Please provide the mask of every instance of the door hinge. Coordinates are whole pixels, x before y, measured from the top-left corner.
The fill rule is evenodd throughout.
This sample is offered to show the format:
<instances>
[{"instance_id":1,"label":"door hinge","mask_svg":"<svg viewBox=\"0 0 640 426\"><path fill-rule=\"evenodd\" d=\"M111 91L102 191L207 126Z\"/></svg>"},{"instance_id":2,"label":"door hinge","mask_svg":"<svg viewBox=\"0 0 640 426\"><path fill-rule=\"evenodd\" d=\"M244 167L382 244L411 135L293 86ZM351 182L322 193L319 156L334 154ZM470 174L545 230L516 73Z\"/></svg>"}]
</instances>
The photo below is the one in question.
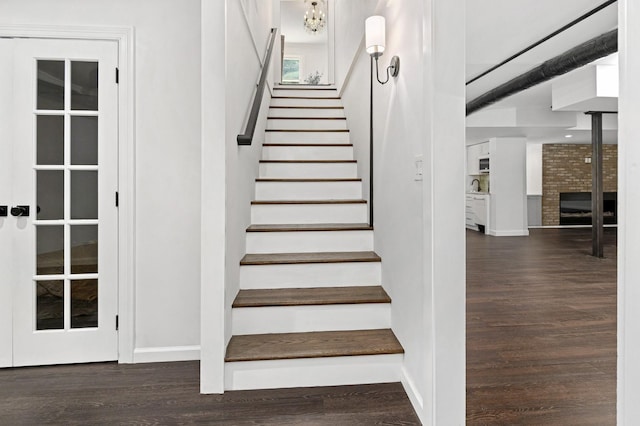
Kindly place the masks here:
<instances>
[{"instance_id":1,"label":"door hinge","mask_svg":"<svg viewBox=\"0 0 640 426\"><path fill-rule=\"evenodd\" d=\"M115 193L115 206L118 207L119 207L119 194L117 190Z\"/></svg>"},{"instance_id":2,"label":"door hinge","mask_svg":"<svg viewBox=\"0 0 640 426\"><path fill-rule=\"evenodd\" d=\"M116 84L119 84L119 68L116 67L115 70L115 80Z\"/></svg>"},{"instance_id":3,"label":"door hinge","mask_svg":"<svg viewBox=\"0 0 640 426\"><path fill-rule=\"evenodd\" d=\"M120 330L119 329L119 315L116 315L115 323L116 327L116 331Z\"/></svg>"}]
</instances>

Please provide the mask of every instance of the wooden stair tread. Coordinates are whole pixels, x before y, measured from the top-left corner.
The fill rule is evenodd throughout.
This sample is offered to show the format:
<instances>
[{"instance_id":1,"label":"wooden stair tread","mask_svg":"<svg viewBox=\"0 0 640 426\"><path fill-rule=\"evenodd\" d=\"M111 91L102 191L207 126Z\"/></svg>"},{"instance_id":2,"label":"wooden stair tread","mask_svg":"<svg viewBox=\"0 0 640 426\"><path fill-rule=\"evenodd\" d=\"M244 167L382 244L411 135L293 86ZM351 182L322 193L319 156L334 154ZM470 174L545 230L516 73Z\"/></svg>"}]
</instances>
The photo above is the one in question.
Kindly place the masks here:
<instances>
[{"instance_id":1,"label":"wooden stair tread","mask_svg":"<svg viewBox=\"0 0 640 426\"><path fill-rule=\"evenodd\" d=\"M275 99L301 99L322 100L337 100L342 99L339 97L314 97L306 96L308 97L290 96L273 96L270 98Z\"/></svg>"},{"instance_id":2,"label":"wooden stair tread","mask_svg":"<svg viewBox=\"0 0 640 426\"><path fill-rule=\"evenodd\" d=\"M368 224L351 224L339 223L337 224L257 224L251 225L247 228L246 232L290 232L313 231L369 231L374 229Z\"/></svg>"},{"instance_id":3,"label":"wooden stair tread","mask_svg":"<svg viewBox=\"0 0 640 426\"><path fill-rule=\"evenodd\" d=\"M333 87L314 87L314 85L300 85L300 87L274 87L274 90L309 90L313 91L314 90L325 90L323 91L332 90L337 90L337 88Z\"/></svg>"},{"instance_id":4,"label":"wooden stair tread","mask_svg":"<svg viewBox=\"0 0 640 426\"><path fill-rule=\"evenodd\" d=\"M265 132L282 132L303 133L348 133L350 129L266 129Z\"/></svg>"},{"instance_id":5,"label":"wooden stair tread","mask_svg":"<svg viewBox=\"0 0 640 426\"><path fill-rule=\"evenodd\" d=\"M337 143L326 144L318 143L300 144L302 143L263 143L262 147L353 147L353 144Z\"/></svg>"},{"instance_id":6,"label":"wooden stair tread","mask_svg":"<svg viewBox=\"0 0 640 426\"><path fill-rule=\"evenodd\" d=\"M257 178L255 182L309 182L313 183L320 182L359 182L363 180L360 178Z\"/></svg>"},{"instance_id":7,"label":"wooden stair tread","mask_svg":"<svg viewBox=\"0 0 640 426\"><path fill-rule=\"evenodd\" d=\"M267 117L268 120L346 120L346 117Z\"/></svg>"},{"instance_id":8,"label":"wooden stair tread","mask_svg":"<svg viewBox=\"0 0 640 426\"><path fill-rule=\"evenodd\" d=\"M270 105L269 109L270 108L279 109L344 109L344 107L342 106L276 106Z\"/></svg>"},{"instance_id":9,"label":"wooden stair tread","mask_svg":"<svg viewBox=\"0 0 640 426\"><path fill-rule=\"evenodd\" d=\"M265 265L288 264L303 264L326 263L374 262L381 262L381 258L373 251L364 251L360 252L323 252L301 253L277 253L255 254L246 254L240 262L240 265Z\"/></svg>"},{"instance_id":10,"label":"wooden stair tread","mask_svg":"<svg viewBox=\"0 0 640 426\"><path fill-rule=\"evenodd\" d=\"M251 205L266 205L289 204L366 204L367 201L362 199L330 199L328 200L257 200L251 201Z\"/></svg>"},{"instance_id":11,"label":"wooden stair tread","mask_svg":"<svg viewBox=\"0 0 640 426\"><path fill-rule=\"evenodd\" d=\"M276 360L306 358L395 354L403 354L404 350L391 329L373 330L333 331L298 333L285 333L233 336L228 345L225 358L225 362Z\"/></svg>"},{"instance_id":12,"label":"wooden stair tread","mask_svg":"<svg viewBox=\"0 0 640 426\"><path fill-rule=\"evenodd\" d=\"M358 160L260 160L259 163L356 163Z\"/></svg>"},{"instance_id":13,"label":"wooden stair tread","mask_svg":"<svg viewBox=\"0 0 640 426\"><path fill-rule=\"evenodd\" d=\"M351 304L378 303L390 303L391 299L381 286L357 286L353 287L302 288L262 289L240 290L233 303L233 308L277 306L297 306L320 305Z\"/></svg>"}]
</instances>

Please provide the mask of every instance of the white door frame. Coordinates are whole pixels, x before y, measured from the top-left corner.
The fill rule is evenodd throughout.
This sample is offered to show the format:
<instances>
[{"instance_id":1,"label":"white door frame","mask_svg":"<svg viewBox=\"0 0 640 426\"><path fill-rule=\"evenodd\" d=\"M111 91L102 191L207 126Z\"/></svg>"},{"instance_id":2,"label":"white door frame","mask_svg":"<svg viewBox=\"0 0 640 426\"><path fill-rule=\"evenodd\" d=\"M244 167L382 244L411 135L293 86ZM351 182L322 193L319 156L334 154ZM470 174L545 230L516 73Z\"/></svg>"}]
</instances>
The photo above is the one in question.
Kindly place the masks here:
<instances>
[{"instance_id":1,"label":"white door frame","mask_svg":"<svg viewBox=\"0 0 640 426\"><path fill-rule=\"evenodd\" d=\"M116 41L118 45L119 86L118 93L118 184L119 199L118 220L118 313L119 317L118 352L118 362L123 363L132 363L135 344L135 217L135 153L134 78L134 29L130 27L59 26L33 25L0 25L0 37L9 37Z\"/></svg>"}]
</instances>

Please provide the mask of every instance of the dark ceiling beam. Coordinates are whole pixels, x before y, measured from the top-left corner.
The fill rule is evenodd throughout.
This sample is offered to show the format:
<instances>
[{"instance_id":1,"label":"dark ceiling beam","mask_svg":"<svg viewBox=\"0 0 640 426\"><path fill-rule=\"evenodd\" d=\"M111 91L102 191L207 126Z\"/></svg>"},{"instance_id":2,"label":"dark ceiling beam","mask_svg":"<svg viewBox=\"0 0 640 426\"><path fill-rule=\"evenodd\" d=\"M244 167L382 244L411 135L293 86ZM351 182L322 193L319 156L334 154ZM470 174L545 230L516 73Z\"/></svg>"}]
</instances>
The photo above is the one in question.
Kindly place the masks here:
<instances>
[{"instance_id":1,"label":"dark ceiling beam","mask_svg":"<svg viewBox=\"0 0 640 426\"><path fill-rule=\"evenodd\" d=\"M616 0L607 0L607 1L593 9L548 35L523 49L506 59L490 68L466 82L466 86L470 84L501 67L543 43L583 21L597 13L603 9L618 1Z\"/></svg>"},{"instance_id":2,"label":"dark ceiling beam","mask_svg":"<svg viewBox=\"0 0 640 426\"><path fill-rule=\"evenodd\" d=\"M507 97L586 65L596 60L616 52L618 48L618 30L614 29L579 45L557 56L497 87L470 101L466 105L466 116L497 102Z\"/></svg>"}]
</instances>

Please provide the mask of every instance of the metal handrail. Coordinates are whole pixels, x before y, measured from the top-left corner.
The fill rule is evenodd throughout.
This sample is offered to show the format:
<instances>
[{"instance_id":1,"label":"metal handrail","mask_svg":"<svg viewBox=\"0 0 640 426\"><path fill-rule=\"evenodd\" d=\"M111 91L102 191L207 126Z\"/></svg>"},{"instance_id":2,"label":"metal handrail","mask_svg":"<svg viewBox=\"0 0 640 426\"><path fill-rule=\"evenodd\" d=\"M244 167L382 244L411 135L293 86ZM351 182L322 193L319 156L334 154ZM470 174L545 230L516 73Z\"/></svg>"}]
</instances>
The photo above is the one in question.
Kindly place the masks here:
<instances>
[{"instance_id":1,"label":"metal handrail","mask_svg":"<svg viewBox=\"0 0 640 426\"><path fill-rule=\"evenodd\" d=\"M266 82L267 75L269 67L275 39L277 32L277 28L271 28L270 33L270 38L264 62L262 66L260 78L258 83L251 110L244 133L237 136L237 141L238 145L251 145L253 138L260 110Z\"/></svg>"}]
</instances>

